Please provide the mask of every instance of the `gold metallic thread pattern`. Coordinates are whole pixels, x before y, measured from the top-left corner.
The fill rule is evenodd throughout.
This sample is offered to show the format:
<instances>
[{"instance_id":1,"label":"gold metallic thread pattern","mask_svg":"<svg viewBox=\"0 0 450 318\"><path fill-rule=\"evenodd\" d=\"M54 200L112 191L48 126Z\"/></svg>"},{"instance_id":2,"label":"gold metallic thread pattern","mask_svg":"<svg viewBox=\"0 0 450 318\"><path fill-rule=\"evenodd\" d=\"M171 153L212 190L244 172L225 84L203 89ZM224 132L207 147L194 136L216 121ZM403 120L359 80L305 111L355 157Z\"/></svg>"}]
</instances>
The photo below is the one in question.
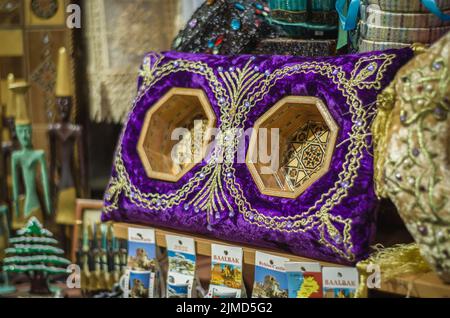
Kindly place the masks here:
<instances>
[{"instance_id":1,"label":"gold metallic thread pattern","mask_svg":"<svg viewBox=\"0 0 450 318\"><path fill-rule=\"evenodd\" d=\"M450 282L450 193L449 153L450 137L449 133L450 117L450 68L450 33L434 45L425 53L415 58L400 70L391 86L379 98L380 111L372 129L376 146L375 155L377 193L381 196L389 197L395 204L408 229L418 244L425 259L429 262L445 281Z\"/></svg>"},{"instance_id":2,"label":"gold metallic thread pattern","mask_svg":"<svg viewBox=\"0 0 450 318\"><path fill-rule=\"evenodd\" d=\"M105 197L109 205L103 209L105 213L118 209L119 194L122 194L136 206L152 211L160 211L182 205L187 208L206 212L208 221L219 211L233 208L225 195L225 189L231 195L238 210L245 220L253 225L287 233L307 232L316 226L319 230L320 243L330 248L336 253L350 261L354 260L353 245L350 232L352 220L329 214L330 210L346 198L357 177L364 151L369 149L368 138L372 114L368 113L358 96L356 89L379 89L387 66L391 64L396 54L383 54L360 58L351 74L345 73L342 68L325 62L306 62L281 68L269 74L258 72L252 65L252 58L242 69L236 68L218 73L223 83L219 81L214 70L204 63L179 59L162 64L163 56L155 54L146 59L140 74L144 80L134 104L133 109L147 92L157 83L169 75L178 72L190 72L204 77L220 106L221 132L235 132L237 138L227 138L226 133L218 136L212 159L224 152L226 159L234 159L238 146L238 142L246 122L248 113L266 96L279 80L297 74L315 73L328 78L334 83L346 100L353 125L348 137L345 142L349 149L335 185L321 195L320 199L306 211L301 211L295 216L280 217L265 215L257 211L246 198L243 190L235 178L235 171L233 160L225 160L220 165L211 160L183 186L177 191L169 194L143 193L132 183L123 162L121 144L126 127L122 133L115 161L116 175L111 181ZM193 192L197 193L192 199L188 199Z\"/></svg>"}]
</instances>

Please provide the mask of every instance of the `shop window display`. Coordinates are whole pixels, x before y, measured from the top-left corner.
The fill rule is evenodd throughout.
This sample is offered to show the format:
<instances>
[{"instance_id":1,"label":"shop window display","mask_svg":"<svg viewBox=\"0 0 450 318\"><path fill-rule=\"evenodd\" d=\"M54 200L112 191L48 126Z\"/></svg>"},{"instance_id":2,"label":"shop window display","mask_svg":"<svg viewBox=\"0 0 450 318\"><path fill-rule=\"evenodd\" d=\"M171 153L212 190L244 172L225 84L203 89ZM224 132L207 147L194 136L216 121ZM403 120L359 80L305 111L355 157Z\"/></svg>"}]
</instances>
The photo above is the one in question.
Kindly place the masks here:
<instances>
[{"instance_id":1,"label":"shop window display","mask_svg":"<svg viewBox=\"0 0 450 318\"><path fill-rule=\"evenodd\" d=\"M268 310L273 298L299 306L303 305L297 298L450 297L448 146L450 0L87 0L0 0L0 298L145 298L145 303L169 297L179 312L208 312L207 305L195 306L188 298L221 299L230 313L239 303L227 303L230 298L251 299ZM65 22L80 13L81 29Z\"/></svg>"}]
</instances>

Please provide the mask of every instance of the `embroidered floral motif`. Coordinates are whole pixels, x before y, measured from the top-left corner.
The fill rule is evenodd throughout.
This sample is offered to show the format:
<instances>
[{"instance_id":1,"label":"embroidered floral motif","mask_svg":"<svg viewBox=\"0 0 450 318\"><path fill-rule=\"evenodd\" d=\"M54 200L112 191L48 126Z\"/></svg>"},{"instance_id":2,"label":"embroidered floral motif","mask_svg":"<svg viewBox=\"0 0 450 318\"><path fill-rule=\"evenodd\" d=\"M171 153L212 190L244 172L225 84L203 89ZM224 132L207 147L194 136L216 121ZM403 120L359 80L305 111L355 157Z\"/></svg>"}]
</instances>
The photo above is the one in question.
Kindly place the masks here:
<instances>
[{"instance_id":1,"label":"embroidered floral motif","mask_svg":"<svg viewBox=\"0 0 450 318\"><path fill-rule=\"evenodd\" d=\"M184 185L177 191L169 194L143 193L131 182L123 162L121 145L118 149L115 164L115 174L107 191L105 214L118 208L119 193L123 194L135 205L150 211L161 211L177 206L192 207L197 211L205 211L210 223L222 216L218 212L227 210L234 216L233 205L246 221L257 226L288 233L306 232L317 227L320 232L320 243L330 248L336 253L350 261L354 259L352 239L350 235L352 220L332 215L328 213L347 196L357 177L364 151L368 148L367 138L372 115L367 112L357 94L356 87L360 89L381 88L381 81L387 66L391 64L396 54L383 54L379 56L362 57L356 64L352 74L347 74L339 67L323 62L308 62L286 66L267 74L259 72L252 64L253 60L249 60L242 69L238 68L216 72L205 63L179 59L160 65L160 59L155 63L146 62L141 72L144 80L134 104L134 107L155 84L170 74L178 72L189 72L205 78L220 107L221 132L236 131L238 135L230 141L224 134L217 137L217 143L212 157L221 153L232 158L237 150L239 138L250 111L266 96L279 80L298 74L316 73L330 79L346 99L354 125L346 142L348 150L337 181L315 204L305 211L300 211L296 216L280 217L272 217L261 213L253 208L235 177L236 171L232 160L226 160L220 165L211 160ZM235 202L229 202L224 194L226 190L231 195Z\"/></svg>"}]
</instances>

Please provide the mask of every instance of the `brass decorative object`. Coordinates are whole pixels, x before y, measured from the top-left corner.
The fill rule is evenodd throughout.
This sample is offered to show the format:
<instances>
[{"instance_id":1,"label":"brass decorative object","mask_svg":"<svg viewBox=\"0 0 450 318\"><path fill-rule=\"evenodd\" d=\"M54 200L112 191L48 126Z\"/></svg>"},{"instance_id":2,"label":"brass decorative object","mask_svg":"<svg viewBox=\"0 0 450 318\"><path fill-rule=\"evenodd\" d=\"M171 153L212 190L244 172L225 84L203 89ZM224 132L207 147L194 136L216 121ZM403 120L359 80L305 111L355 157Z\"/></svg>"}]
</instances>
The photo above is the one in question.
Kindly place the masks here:
<instances>
[{"instance_id":1,"label":"brass decorative object","mask_svg":"<svg viewBox=\"0 0 450 318\"><path fill-rule=\"evenodd\" d=\"M38 17L44 19L48 19L52 17L57 13L59 4L57 0L31 0L31 9L34 14Z\"/></svg>"},{"instance_id":2,"label":"brass decorative object","mask_svg":"<svg viewBox=\"0 0 450 318\"><path fill-rule=\"evenodd\" d=\"M65 12L66 6L69 2L66 0L24 0L25 18L25 24L32 26L53 26L60 25L64 24L65 20Z\"/></svg>"},{"instance_id":3,"label":"brass decorative object","mask_svg":"<svg viewBox=\"0 0 450 318\"><path fill-rule=\"evenodd\" d=\"M247 157L247 165L261 193L272 196L282 197L294 199L300 195L312 184L327 172L330 164L339 128L322 101L314 97L288 96L274 106L255 123ZM275 129L279 128L279 167L274 169L273 173L263 173L263 168L273 168L265 166L258 158L258 142L260 129ZM270 154L269 150L262 150Z\"/></svg>"}]
</instances>

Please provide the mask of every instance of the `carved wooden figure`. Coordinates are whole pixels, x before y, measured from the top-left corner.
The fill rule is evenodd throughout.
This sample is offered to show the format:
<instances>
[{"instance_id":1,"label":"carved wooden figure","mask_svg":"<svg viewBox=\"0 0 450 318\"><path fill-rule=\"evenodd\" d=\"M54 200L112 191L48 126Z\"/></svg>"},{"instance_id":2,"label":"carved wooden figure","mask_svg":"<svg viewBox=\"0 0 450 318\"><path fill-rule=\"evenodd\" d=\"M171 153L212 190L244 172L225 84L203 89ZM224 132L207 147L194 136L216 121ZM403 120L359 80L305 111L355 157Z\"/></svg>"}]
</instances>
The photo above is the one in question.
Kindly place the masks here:
<instances>
[{"instance_id":1,"label":"carved wooden figure","mask_svg":"<svg viewBox=\"0 0 450 318\"><path fill-rule=\"evenodd\" d=\"M32 127L26 111L25 97L29 86L26 82L18 82L9 86L15 94L16 110L17 110L15 123L17 136L22 149L12 152L12 165L11 169L12 173L13 199L13 229L19 229L25 226L29 218L33 216L42 221L44 220L43 210L49 215L51 214L50 183L49 184L47 167L43 150L34 150L32 146ZM37 189L37 172L38 164L40 167L40 181L43 190L45 209L42 210ZM20 174L21 173L25 189L25 195L19 195Z\"/></svg>"},{"instance_id":2,"label":"carved wooden figure","mask_svg":"<svg viewBox=\"0 0 450 318\"><path fill-rule=\"evenodd\" d=\"M83 148L82 139L82 127L78 125L74 125L70 121L72 105L72 89L70 79L69 59L65 48L61 48L59 54L56 89L56 101L59 114L59 122L55 124L50 125L48 133L50 142L50 154L51 152L50 167L51 181L53 185L56 203L56 223L64 225L75 225L76 198L84 195L84 189L86 189L86 184ZM77 190L77 176L79 181Z\"/></svg>"},{"instance_id":3,"label":"carved wooden figure","mask_svg":"<svg viewBox=\"0 0 450 318\"><path fill-rule=\"evenodd\" d=\"M13 90L8 89L5 97L5 107L3 115L1 119L3 128L1 131L2 137L1 145L0 176L3 176L0 180L0 202L10 202L11 198L11 182L9 165L12 152L19 149L19 143L17 139L15 127L15 98ZM15 78L13 74L9 74L7 78L7 85L8 87L15 82Z\"/></svg>"}]
</instances>

